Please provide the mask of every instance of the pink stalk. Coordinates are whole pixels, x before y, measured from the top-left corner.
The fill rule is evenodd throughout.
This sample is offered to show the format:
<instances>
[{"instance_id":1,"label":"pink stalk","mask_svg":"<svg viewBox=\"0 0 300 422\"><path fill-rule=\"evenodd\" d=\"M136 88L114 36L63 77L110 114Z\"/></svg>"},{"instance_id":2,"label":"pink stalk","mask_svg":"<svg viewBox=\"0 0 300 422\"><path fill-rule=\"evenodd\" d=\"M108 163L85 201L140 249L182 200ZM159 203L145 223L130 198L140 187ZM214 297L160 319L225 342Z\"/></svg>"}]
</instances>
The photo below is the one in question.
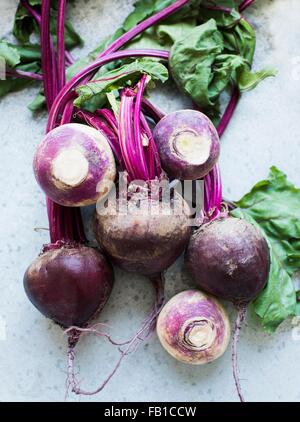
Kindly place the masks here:
<instances>
[{"instance_id":1,"label":"pink stalk","mask_svg":"<svg viewBox=\"0 0 300 422\"><path fill-rule=\"evenodd\" d=\"M139 169L141 170L141 174L142 180L149 181L149 174L145 157L142 134L141 121L141 108L142 100L144 93L147 79L147 75L143 75L139 84L138 83L138 88L135 101L133 122L134 124L134 130L135 146L137 151L139 164Z\"/></svg>"},{"instance_id":2,"label":"pink stalk","mask_svg":"<svg viewBox=\"0 0 300 422\"><path fill-rule=\"evenodd\" d=\"M93 114L86 111L81 111L81 110L76 113L76 117L86 122L90 126L102 132L107 139L112 149L117 160L120 164L123 170L124 169L124 165L120 148L118 137L116 132L115 132L105 123L98 117Z\"/></svg>"},{"instance_id":3,"label":"pink stalk","mask_svg":"<svg viewBox=\"0 0 300 422\"><path fill-rule=\"evenodd\" d=\"M228 104L217 129L219 136L221 137L224 133L234 113L240 98L240 92L237 86L234 86L232 92L230 100Z\"/></svg>"},{"instance_id":4,"label":"pink stalk","mask_svg":"<svg viewBox=\"0 0 300 422\"><path fill-rule=\"evenodd\" d=\"M147 158L149 163L151 176L151 180L155 178L155 176L159 178L161 176L162 172L160 157L157 148L155 141L154 141L152 133L147 121L144 115L142 113L141 118L142 126L145 133L149 141L149 145ZM154 164L155 168L152 167Z\"/></svg>"},{"instance_id":5,"label":"pink stalk","mask_svg":"<svg viewBox=\"0 0 300 422\"><path fill-rule=\"evenodd\" d=\"M41 24L41 17L37 11L32 7L30 5L27 0L21 0L21 3L22 5L29 13L35 20L38 25L40 26Z\"/></svg>"},{"instance_id":6,"label":"pink stalk","mask_svg":"<svg viewBox=\"0 0 300 422\"><path fill-rule=\"evenodd\" d=\"M54 50L53 50L51 45L50 26L50 12L51 0L43 0L42 4L41 27L41 44L43 47L41 53L43 76L44 74L44 90L46 98L47 107L50 110L56 94L57 90L56 70Z\"/></svg>"},{"instance_id":7,"label":"pink stalk","mask_svg":"<svg viewBox=\"0 0 300 422\"><path fill-rule=\"evenodd\" d=\"M244 0L239 7L239 12L241 12L241 13L253 4L255 0Z\"/></svg>"},{"instance_id":8,"label":"pink stalk","mask_svg":"<svg viewBox=\"0 0 300 422\"><path fill-rule=\"evenodd\" d=\"M205 213L210 219L214 219L220 215L222 207L222 184L220 170L218 164L204 179L204 189L205 205L204 209ZM240 92L237 86L234 86L232 92L230 100L228 104L217 129L220 138L224 133L236 109L240 96Z\"/></svg>"},{"instance_id":9,"label":"pink stalk","mask_svg":"<svg viewBox=\"0 0 300 422\"><path fill-rule=\"evenodd\" d=\"M21 0L21 3L22 5L29 13L35 20L39 27L41 26L41 17L39 13L31 6L30 5L27 0ZM66 62L69 66L73 64L75 61L71 54L67 51L65 51L65 54ZM53 41L51 39L51 47L52 55L55 56Z\"/></svg>"},{"instance_id":10,"label":"pink stalk","mask_svg":"<svg viewBox=\"0 0 300 422\"><path fill-rule=\"evenodd\" d=\"M57 39L57 62L59 91L65 84L66 80L65 47L65 41L64 37L65 33L65 18L66 0L59 0L58 18Z\"/></svg>"},{"instance_id":11,"label":"pink stalk","mask_svg":"<svg viewBox=\"0 0 300 422\"><path fill-rule=\"evenodd\" d=\"M122 48L129 42L147 29L155 25L160 21L165 19L178 11L184 6L189 3L190 0L178 0L173 4L159 12L142 22L119 38L108 47L105 51L100 54L99 58L110 54Z\"/></svg>"},{"instance_id":12,"label":"pink stalk","mask_svg":"<svg viewBox=\"0 0 300 422\"><path fill-rule=\"evenodd\" d=\"M17 69L10 69L6 71L6 76L20 78L34 80L38 81L42 81L43 79L43 75L32 72L29 72Z\"/></svg>"},{"instance_id":13,"label":"pink stalk","mask_svg":"<svg viewBox=\"0 0 300 422\"><path fill-rule=\"evenodd\" d=\"M154 120L155 123L158 123L165 115L164 113L155 106L147 99L144 97L142 100L142 109L145 114L149 117Z\"/></svg>"},{"instance_id":14,"label":"pink stalk","mask_svg":"<svg viewBox=\"0 0 300 422\"><path fill-rule=\"evenodd\" d=\"M86 242L80 210L72 208L62 207L47 198L47 207L50 231L50 237L51 245L46 246L49 248L55 247L55 245L63 243ZM50 109L55 97L57 94L57 78L55 58L55 54L53 54L50 32L50 0L43 0L42 5L42 15L40 25L41 29L42 61L44 89L48 108ZM73 104L66 103L62 117L62 123L69 123L72 118ZM71 98L73 101L73 92Z\"/></svg>"},{"instance_id":15,"label":"pink stalk","mask_svg":"<svg viewBox=\"0 0 300 422\"><path fill-rule=\"evenodd\" d=\"M71 53L69 51L65 51L65 57L66 63L69 67L70 66L75 63L75 60Z\"/></svg>"},{"instance_id":16,"label":"pink stalk","mask_svg":"<svg viewBox=\"0 0 300 422\"><path fill-rule=\"evenodd\" d=\"M96 114L100 117L104 118L108 123L116 134L118 133L118 124L116 118L111 110L107 109L98 109L97 111L96 109Z\"/></svg>"},{"instance_id":17,"label":"pink stalk","mask_svg":"<svg viewBox=\"0 0 300 422\"><path fill-rule=\"evenodd\" d=\"M73 99L66 104L66 105L63 111L62 117L61 120L61 125L65 124L70 123L73 117L73 109L74 111L73 103Z\"/></svg>"},{"instance_id":18,"label":"pink stalk","mask_svg":"<svg viewBox=\"0 0 300 422\"><path fill-rule=\"evenodd\" d=\"M75 63L75 60L71 53L68 51L67 50L65 54L66 56L66 61L68 62L69 66L70 66Z\"/></svg>"},{"instance_id":19,"label":"pink stalk","mask_svg":"<svg viewBox=\"0 0 300 422\"><path fill-rule=\"evenodd\" d=\"M121 96L121 103L119 117L119 141L122 155L129 178L129 180L133 180L140 179L140 174L138 166L136 166L137 161L135 147L133 127L133 115L132 111L133 109L134 99L133 95L129 95L128 90L124 90Z\"/></svg>"}]
</instances>

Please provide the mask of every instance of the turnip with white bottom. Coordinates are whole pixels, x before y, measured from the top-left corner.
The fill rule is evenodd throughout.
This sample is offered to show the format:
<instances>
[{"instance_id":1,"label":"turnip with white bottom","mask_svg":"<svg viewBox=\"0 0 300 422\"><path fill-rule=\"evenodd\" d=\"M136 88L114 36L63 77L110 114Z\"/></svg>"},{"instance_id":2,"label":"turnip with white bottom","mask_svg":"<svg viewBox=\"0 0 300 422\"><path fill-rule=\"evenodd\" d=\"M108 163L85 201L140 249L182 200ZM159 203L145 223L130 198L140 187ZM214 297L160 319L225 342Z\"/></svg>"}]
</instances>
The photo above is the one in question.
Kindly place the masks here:
<instances>
[{"instance_id":1,"label":"turnip with white bottom","mask_svg":"<svg viewBox=\"0 0 300 422\"><path fill-rule=\"evenodd\" d=\"M163 308L158 318L157 325L157 333L161 343L168 353L178 360L185 363L197 365L207 364L219 358L226 351L230 338L230 325L228 317L222 306L216 299L197 290L188 290L180 293L173 297Z\"/></svg>"},{"instance_id":2,"label":"turnip with white bottom","mask_svg":"<svg viewBox=\"0 0 300 422\"><path fill-rule=\"evenodd\" d=\"M75 207L94 204L100 199L107 195L116 177L116 169L115 160L107 138L98 130L82 124L70 123L58 127L49 132L38 146L35 155L33 164L35 176L39 184L45 193L50 199L59 204L64 206Z\"/></svg>"},{"instance_id":3,"label":"turnip with white bottom","mask_svg":"<svg viewBox=\"0 0 300 422\"><path fill-rule=\"evenodd\" d=\"M160 155L162 166L169 176L176 179L187 180L192 180L201 179L209 173L217 162L220 151L220 143L218 133L212 122L202 112L191 110L180 110L172 113L162 118L156 126L154 130L153 135L155 141Z\"/></svg>"}]
</instances>

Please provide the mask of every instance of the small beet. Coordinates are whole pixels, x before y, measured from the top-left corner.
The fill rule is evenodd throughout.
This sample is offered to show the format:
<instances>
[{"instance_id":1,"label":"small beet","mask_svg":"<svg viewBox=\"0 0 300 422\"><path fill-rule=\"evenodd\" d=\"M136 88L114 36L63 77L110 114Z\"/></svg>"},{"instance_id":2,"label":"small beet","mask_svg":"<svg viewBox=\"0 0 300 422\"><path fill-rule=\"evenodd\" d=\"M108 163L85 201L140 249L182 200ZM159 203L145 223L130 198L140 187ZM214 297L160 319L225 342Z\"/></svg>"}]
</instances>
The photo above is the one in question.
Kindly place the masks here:
<instances>
[{"instance_id":1,"label":"small beet","mask_svg":"<svg viewBox=\"0 0 300 422\"><path fill-rule=\"evenodd\" d=\"M187 268L191 274L194 281L198 287L209 293L237 304L247 304L254 299L264 287L267 281L270 267L270 258L269 249L266 241L258 229L245 220L231 217L216 220L201 227L191 238L186 254L185 260Z\"/></svg>"},{"instance_id":2,"label":"small beet","mask_svg":"<svg viewBox=\"0 0 300 422\"><path fill-rule=\"evenodd\" d=\"M161 157L162 166L168 175L176 179L187 180L193 180L200 179L207 175L212 169L218 160L220 151L220 140L216 129L207 116L200 112L192 110L181 110L170 114L161 119L154 129L153 135Z\"/></svg>"},{"instance_id":3,"label":"small beet","mask_svg":"<svg viewBox=\"0 0 300 422\"><path fill-rule=\"evenodd\" d=\"M110 295L114 281L113 270L103 255L94 249L83 246L77 247L65 247L48 251L37 257L28 268L24 276L24 286L27 296L36 308L45 316L51 319L65 328L73 326L82 326L87 323L102 310Z\"/></svg>"}]
</instances>

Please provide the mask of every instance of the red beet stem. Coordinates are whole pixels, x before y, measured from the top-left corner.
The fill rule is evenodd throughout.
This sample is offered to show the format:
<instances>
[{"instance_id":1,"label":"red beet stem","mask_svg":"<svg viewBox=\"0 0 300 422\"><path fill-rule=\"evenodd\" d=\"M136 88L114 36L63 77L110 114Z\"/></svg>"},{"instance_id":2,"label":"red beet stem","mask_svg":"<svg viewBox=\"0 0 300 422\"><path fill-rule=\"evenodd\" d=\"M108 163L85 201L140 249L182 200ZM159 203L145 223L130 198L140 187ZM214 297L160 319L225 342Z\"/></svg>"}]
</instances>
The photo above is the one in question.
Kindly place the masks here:
<instances>
[{"instance_id":1,"label":"red beet stem","mask_svg":"<svg viewBox=\"0 0 300 422\"><path fill-rule=\"evenodd\" d=\"M162 172L161 162L158 150L152 134L152 132L144 115L142 113L141 117L141 121L143 129L149 141L149 146L147 154L147 157L149 169L151 176L151 180L155 178L155 176L159 178L161 176Z\"/></svg>"},{"instance_id":2,"label":"red beet stem","mask_svg":"<svg viewBox=\"0 0 300 422\"><path fill-rule=\"evenodd\" d=\"M115 133L116 135L118 132L118 124L116 118L114 114L111 110L107 109L98 109L96 112L97 115L105 119Z\"/></svg>"},{"instance_id":3,"label":"red beet stem","mask_svg":"<svg viewBox=\"0 0 300 422\"><path fill-rule=\"evenodd\" d=\"M76 113L76 117L84 121L90 126L102 132L107 139L114 154L122 169L125 169L121 152L118 138L117 134L114 130L109 124L109 123L104 121L99 117L89 112L80 110Z\"/></svg>"},{"instance_id":4,"label":"red beet stem","mask_svg":"<svg viewBox=\"0 0 300 422\"><path fill-rule=\"evenodd\" d=\"M184 6L189 3L189 0L178 0L176 2L142 22L129 31L119 38L108 47L106 49L99 57L99 58L110 54L120 49L137 36L143 32L147 29L155 25L160 21L165 19L178 11Z\"/></svg>"},{"instance_id":5,"label":"red beet stem","mask_svg":"<svg viewBox=\"0 0 300 422\"><path fill-rule=\"evenodd\" d=\"M145 114L149 117L154 120L155 123L158 123L165 115L165 113L164 113L154 105L147 99L144 97L142 100L142 109Z\"/></svg>"},{"instance_id":6,"label":"red beet stem","mask_svg":"<svg viewBox=\"0 0 300 422\"><path fill-rule=\"evenodd\" d=\"M240 98L240 92L237 86L234 86L232 90L231 96L230 100L222 117L218 127L217 130L220 137L224 134L225 131L229 124L238 104L238 102Z\"/></svg>"},{"instance_id":7,"label":"red beet stem","mask_svg":"<svg viewBox=\"0 0 300 422\"><path fill-rule=\"evenodd\" d=\"M79 209L63 207L53 202L47 197L47 208L48 214L51 244L56 245L63 243L82 243L86 242L81 214ZM58 86L57 69L55 61L55 56L52 39L50 33L50 0L46 0L42 2L42 12L41 19L35 14L34 15L40 25L41 30L42 62L44 88L48 110L50 109L57 94ZM71 101L65 104L62 116L62 124L69 123L72 118L73 109ZM64 42L64 37L63 32L59 35L60 41L58 44L58 56L65 55ZM59 21L59 27L64 26L65 7L60 4ZM35 13L32 9L31 8L30 12ZM73 101L73 92L71 98Z\"/></svg>"},{"instance_id":8,"label":"red beet stem","mask_svg":"<svg viewBox=\"0 0 300 422\"><path fill-rule=\"evenodd\" d=\"M204 185L205 191L204 195L205 201L204 210L207 217L211 220L218 217L222 211L222 183L219 165L217 165L204 179ZM222 117L217 130L220 137L222 137L232 118L238 104L240 97L240 92L237 86L233 86L232 92L230 100Z\"/></svg>"},{"instance_id":9,"label":"red beet stem","mask_svg":"<svg viewBox=\"0 0 300 422\"><path fill-rule=\"evenodd\" d=\"M66 71L65 66L66 68L65 57L65 18L66 0L59 0L58 14L57 37L57 58L58 80L58 87L59 91L65 84L66 80Z\"/></svg>"},{"instance_id":10,"label":"red beet stem","mask_svg":"<svg viewBox=\"0 0 300 422\"><path fill-rule=\"evenodd\" d=\"M249 7L256 1L254 0L245 0L240 4L239 8L239 12L241 12L241 13Z\"/></svg>"},{"instance_id":11,"label":"red beet stem","mask_svg":"<svg viewBox=\"0 0 300 422\"><path fill-rule=\"evenodd\" d=\"M133 119L134 134L135 142L135 149L137 152L136 163L139 167L141 173L142 179L146 181L149 180L149 170L147 165L143 143L142 133L141 118L141 113L142 99L145 91L147 80L147 75L143 75L139 84L138 84L136 97L135 100ZM147 163L152 167L152 163Z\"/></svg>"},{"instance_id":12,"label":"red beet stem","mask_svg":"<svg viewBox=\"0 0 300 422\"><path fill-rule=\"evenodd\" d=\"M6 76L19 78L28 79L39 81L41 81L43 80L43 76L44 75L31 72L24 71L19 69L8 69L6 72Z\"/></svg>"},{"instance_id":13,"label":"red beet stem","mask_svg":"<svg viewBox=\"0 0 300 422\"><path fill-rule=\"evenodd\" d=\"M42 5L41 33L41 43L42 47L41 52L41 60L44 77L43 84L44 82L44 90L48 111L51 108L53 99L51 71L52 65L52 54L50 44L50 0L45 0Z\"/></svg>"},{"instance_id":14,"label":"red beet stem","mask_svg":"<svg viewBox=\"0 0 300 422\"><path fill-rule=\"evenodd\" d=\"M119 116L119 142L121 150L122 155L129 178L130 181L142 178L139 167L136 167L136 156L135 143L133 129L133 109L134 99L133 95L130 95L128 90L124 90L121 96L121 102Z\"/></svg>"}]
</instances>

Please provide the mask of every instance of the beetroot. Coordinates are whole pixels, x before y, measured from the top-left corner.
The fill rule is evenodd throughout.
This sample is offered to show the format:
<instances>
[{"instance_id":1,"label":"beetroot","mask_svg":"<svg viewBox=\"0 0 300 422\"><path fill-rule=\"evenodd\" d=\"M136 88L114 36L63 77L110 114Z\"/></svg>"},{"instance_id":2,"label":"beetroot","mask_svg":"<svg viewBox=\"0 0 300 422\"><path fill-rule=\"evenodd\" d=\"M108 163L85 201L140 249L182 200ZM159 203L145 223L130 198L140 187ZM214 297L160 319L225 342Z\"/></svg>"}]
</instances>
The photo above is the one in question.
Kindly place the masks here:
<instances>
[{"instance_id":1,"label":"beetroot","mask_svg":"<svg viewBox=\"0 0 300 422\"><path fill-rule=\"evenodd\" d=\"M97 213L95 219L95 234L100 246L109 256L114 264L128 271L150 276L158 274L167 269L181 254L184 250L188 242L191 231L189 224L189 207L185 201L178 195L171 203L165 202L158 202L151 199L145 199L128 207L128 213L124 214L120 210L120 201L116 201L115 208L111 207L108 214ZM157 210L157 206L159 206L159 212L153 212L153 210Z\"/></svg>"},{"instance_id":2,"label":"beetroot","mask_svg":"<svg viewBox=\"0 0 300 422\"><path fill-rule=\"evenodd\" d=\"M155 128L153 135L161 157L162 166L168 175L176 179L187 180L193 180L200 179L207 175L217 162L220 151L220 145L218 133L211 121L203 113L192 110L180 110L172 113L162 118Z\"/></svg>"},{"instance_id":3,"label":"beetroot","mask_svg":"<svg viewBox=\"0 0 300 422\"><path fill-rule=\"evenodd\" d=\"M102 310L110 295L114 281L113 270L105 258L97 250L83 246L77 247L66 247L50 250L44 253L34 260L27 270L24 276L24 286L27 296L37 309L45 316L56 322L65 328L73 326L83 326L93 318Z\"/></svg>"},{"instance_id":4,"label":"beetroot","mask_svg":"<svg viewBox=\"0 0 300 422\"><path fill-rule=\"evenodd\" d=\"M216 299L196 290L190 290L181 292L172 298L163 308L159 316L157 324L157 330L158 336L162 345L173 357L182 362L197 365L209 363L220 357L226 351L230 338L230 325L228 317L222 306Z\"/></svg>"},{"instance_id":5,"label":"beetroot","mask_svg":"<svg viewBox=\"0 0 300 422\"><path fill-rule=\"evenodd\" d=\"M265 238L261 235L260 231L251 224L244 220L231 217L218 219L201 227L191 238L186 255L186 265L194 280L198 287L218 297L229 300L235 304L246 304L253 300L264 287L268 278L270 264L269 249Z\"/></svg>"}]
</instances>

